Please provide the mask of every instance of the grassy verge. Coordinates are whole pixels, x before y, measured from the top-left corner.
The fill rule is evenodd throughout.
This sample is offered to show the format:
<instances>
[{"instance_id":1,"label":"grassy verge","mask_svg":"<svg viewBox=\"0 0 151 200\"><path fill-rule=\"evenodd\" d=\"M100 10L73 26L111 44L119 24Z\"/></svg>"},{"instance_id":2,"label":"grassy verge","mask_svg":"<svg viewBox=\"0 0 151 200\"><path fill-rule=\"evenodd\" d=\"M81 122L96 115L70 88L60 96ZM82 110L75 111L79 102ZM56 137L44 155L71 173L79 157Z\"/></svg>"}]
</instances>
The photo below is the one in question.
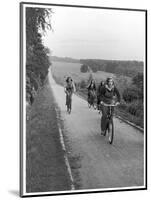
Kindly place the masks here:
<instances>
[{"instance_id":1,"label":"grassy verge","mask_svg":"<svg viewBox=\"0 0 151 200\"><path fill-rule=\"evenodd\" d=\"M26 150L27 148L26 155L26 192L38 192L57 191L70 190L70 182L66 167L64 160L64 155L61 146L59 138L59 132L57 124L56 113L55 108L55 104L51 89L48 83L46 83L42 90L38 93L32 106L30 112L30 118L26 124Z\"/></svg>"},{"instance_id":2,"label":"grassy verge","mask_svg":"<svg viewBox=\"0 0 151 200\"><path fill-rule=\"evenodd\" d=\"M139 125L142 129L144 126L144 124L142 118L137 117L133 115L132 115L121 108L119 107L120 108L116 109L116 114L124 119L129 121L137 125L138 127Z\"/></svg>"}]
</instances>

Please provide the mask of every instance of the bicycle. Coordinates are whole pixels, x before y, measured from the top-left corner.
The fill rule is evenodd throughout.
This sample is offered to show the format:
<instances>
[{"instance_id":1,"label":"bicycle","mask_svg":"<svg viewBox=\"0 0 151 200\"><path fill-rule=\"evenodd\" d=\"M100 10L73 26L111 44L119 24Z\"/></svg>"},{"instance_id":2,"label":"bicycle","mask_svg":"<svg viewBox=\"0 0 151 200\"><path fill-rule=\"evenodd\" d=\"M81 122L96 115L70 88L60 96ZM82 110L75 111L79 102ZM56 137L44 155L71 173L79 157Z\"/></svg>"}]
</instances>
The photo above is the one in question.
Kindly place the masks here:
<instances>
[{"instance_id":1,"label":"bicycle","mask_svg":"<svg viewBox=\"0 0 151 200\"><path fill-rule=\"evenodd\" d=\"M107 133L109 143L111 144L113 143L114 135L114 125L112 111L112 107L117 107L115 106L119 105L119 102L111 104L107 104L103 102L101 102L101 105L106 106L109 108L108 111L107 118L107 122L105 131L104 135L105 137Z\"/></svg>"},{"instance_id":2,"label":"bicycle","mask_svg":"<svg viewBox=\"0 0 151 200\"><path fill-rule=\"evenodd\" d=\"M89 95L88 96L88 107L91 108L91 105L95 110L96 108L95 101L96 95L95 97L95 92L94 91L90 91Z\"/></svg>"},{"instance_id":3,"label":"bicycle","mask_svg":"<svg viewBox=\"0 0 151 200\"><path fill-rule=\"evenodd\" d=\"M66 99L67 112L70 114L71 112L72 98L72 92L66 92L66 96L67 94Z\"/></svg>"},{"instance_id":4,"label":"bicycle","mask_svg":"<svg viewBox=\"0 0 151 200\"><path fill-rule=\"evenodd\" d=\"M101 107L100 103L101 102L97 103L97 106L98 114L101 114Z\"/></svg>"}]
</instances>

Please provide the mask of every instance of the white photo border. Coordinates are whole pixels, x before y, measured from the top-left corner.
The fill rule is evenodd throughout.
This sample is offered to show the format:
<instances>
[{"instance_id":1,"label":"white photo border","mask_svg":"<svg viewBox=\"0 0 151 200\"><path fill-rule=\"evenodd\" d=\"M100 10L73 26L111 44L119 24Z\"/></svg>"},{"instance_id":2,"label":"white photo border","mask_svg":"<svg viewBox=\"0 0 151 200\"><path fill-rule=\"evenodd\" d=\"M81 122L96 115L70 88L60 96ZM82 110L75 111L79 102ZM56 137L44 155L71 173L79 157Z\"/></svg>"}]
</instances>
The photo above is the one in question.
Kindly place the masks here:
<instances>
[{"instance_id":1,"label":"white photo border","mask_svg":"<svg viewBox=\"0 0 151 200\"><path fill-rule=\"evenodd\" d=\"M41 196L60 195L76 194L87 193L85 194L91 193L112 192L123 191L142 190L146 190L147 188L147 10L139 9L121 8L90 6L75 5L59 4L36 3L28 2L21 2L20 5L20 44L19 54L20 60L20 196L23 197ZM26 93L26 66L26 32L25 25L26 27L25 19L26 21L25 11L26 7L36 7L45 8L49 8L55 6L68 7L96 9L107 9L129 11L144 12L145 16L145 33L144 66L144 186L132 187L115 188L99 189L79 190L75 191L71 190L72 191L46 192L35 192L27 193L26 190L26 105L25 101Z\"/></svg>"}]
</instances>

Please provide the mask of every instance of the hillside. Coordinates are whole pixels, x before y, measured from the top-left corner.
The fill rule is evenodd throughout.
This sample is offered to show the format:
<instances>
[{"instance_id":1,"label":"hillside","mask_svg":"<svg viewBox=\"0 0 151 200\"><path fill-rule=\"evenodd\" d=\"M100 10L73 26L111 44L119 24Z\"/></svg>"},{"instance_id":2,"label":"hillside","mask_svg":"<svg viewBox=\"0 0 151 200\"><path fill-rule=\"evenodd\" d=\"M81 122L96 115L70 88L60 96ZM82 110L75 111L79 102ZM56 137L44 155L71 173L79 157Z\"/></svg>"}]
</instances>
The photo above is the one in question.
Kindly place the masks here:
<instances>
[{"instance_id":1,"label":"hillside","mask_svg":"<svg viewBox=\"0 0 151 200\"><path fill-rule=\"evenodd\" d=\"M92 70L94 72L101 71L110 72L108 73L113 73L126 76L132 77L137 73L143 73L144 65L145 64L141 61L128 61L112 60L108 60L90 59L82 59L81 58L80 63L88 65Z\"/></svg>"},{"instance_id":2,"label":"hillside","mask_svg":"<svg viewBox=\"0 0 151 200\"><path fill-rule=\"evenodd\" d=\"M112 73L120 75L129 76L127 77L132 77L137 73L143 73L144 67L144 62L142 61L128 60L113 60L95 59L74 59L69 57L65 57L51 56L50 59L53 62L57 62L72 63L76 63L88 65L94 73L95 72L103 71L105 72Z\"/></svg>"},{"instance_id":3,"label":"hillside","mask_svg":"<svg viewBox=\"0 0 151 200\"><path fill-rule=\"evenodd\" d=\"M79 63L80 61L81 60L71 58L69 57L63 57L51 56L50 59L51 61L60 62L74 63Z\"/></svg>"}]
</instances>

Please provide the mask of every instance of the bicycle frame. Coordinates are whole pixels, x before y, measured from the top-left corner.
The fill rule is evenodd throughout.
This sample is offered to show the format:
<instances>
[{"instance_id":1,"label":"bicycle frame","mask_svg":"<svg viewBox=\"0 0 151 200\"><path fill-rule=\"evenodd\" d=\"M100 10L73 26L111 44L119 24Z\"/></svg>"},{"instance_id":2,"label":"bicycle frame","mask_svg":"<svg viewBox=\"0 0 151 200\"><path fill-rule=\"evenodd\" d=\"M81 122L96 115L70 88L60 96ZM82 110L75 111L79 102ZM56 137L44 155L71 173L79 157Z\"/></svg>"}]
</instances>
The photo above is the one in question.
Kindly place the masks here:
<instances>
[{"instance_id":1,"label":"bicycle frame","mask_svg":"<svg viewBox=\"0 0 151 200\"><path fill-rule=\"evenodd\" d=\"M66 91L66 97L67 103L66 101L67 107L67 112L70 113L71 112L71 108L72 96L72 92L70 92Z\"/></svg>"},{"instance_id":2,"label":"bicycle frame","mask_svg":"<svg viewBox=\"0 0 151 200\"><path fill-rule=\"evenodd\" d=\"M109 107L109 114L107 115L109 119L113 118L112 113L112 107L116 107L118 105L114 104L110 104L102 103L100 104L107 107Z\"/></svg>"},{"instance_id":3,"label":"bicycle frame","mask_svg":"<svg viewBox=\"0 0 151 200\"><path fill-rule=\"evenodd\" d=\"M114 106L108 106L109 110L109 111L107 116L110 121L113 117L112 114L112 107L116 107Z\"/></svg>"},{"instance_id":4,"label":"bicycle frame","mask_svg":"<svg viewBox=\"0 0 151 200\"><path fill-rule=\"evenodd\" d=\"M107 131L108 133L108 135L109 143L112 144L114 135L114 125L113 121L112 108L113 107L117 106L117 104L110 104L101 103L103 106L107 106L109 109L107 115L107 120L108 120L106 125L105 136Z\"/></svg>"},{"instance_id":5,"label":"bicycle frame","mask_svg":"<svg viewBox=\"0 0 151 200\"><path fill-rule=\"evenodd\" d=\"M89 107L94 106L96 98L96 95L95 91L90 91L88 98L88 101Z\"/></svg>"}]
</instances>

